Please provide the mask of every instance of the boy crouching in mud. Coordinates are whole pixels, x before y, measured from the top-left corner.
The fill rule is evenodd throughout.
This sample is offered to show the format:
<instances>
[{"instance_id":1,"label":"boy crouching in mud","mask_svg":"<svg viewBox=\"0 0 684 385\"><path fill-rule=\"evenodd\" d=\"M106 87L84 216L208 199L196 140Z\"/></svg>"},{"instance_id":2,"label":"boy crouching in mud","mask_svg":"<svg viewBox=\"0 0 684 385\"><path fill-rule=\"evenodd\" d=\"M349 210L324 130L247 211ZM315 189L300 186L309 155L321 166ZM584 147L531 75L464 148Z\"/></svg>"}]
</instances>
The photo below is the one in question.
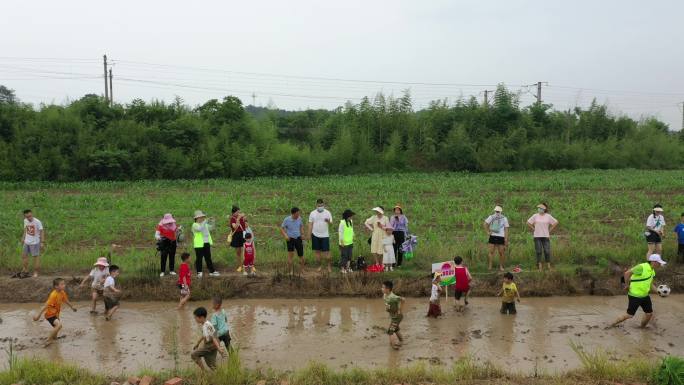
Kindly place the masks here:
<instances>
[{"instance_id":1,"label":"boy crouching in mud","mask_svg":"<svg viewBox=\"0 0 684 385\"><path fill-rule=\"evenodd\" d=\"M395 349L399 349L403 342L403 338L400 333L399 325L403 318L403 307L405 300L403 297L398 296L392 292L393 288L393 281L385 281L382 286L383 298L385 303L386 309L390 316L390 324L387 331L389 338L390 345Z\"/></svg>"},{"instance_id":2,"label":"boy crouching in mud","mask_svg":"<svg viewBox=\"0 0 684 385\"><path fill-rule=\"evenodd\" d=\"M38 321L43 313L45 313L45 318L53 328L44 346L48 346L55 341L59 332L62 328L62 323L60 319L61 305L65 303L75 312L78 310L69 302L67 294L65 290L66 285L64 279L60 278L53 279L53 289L50 294L46 303L40 311L40 312L33 317L33 321Z\"/></svg>"}]
</instances>

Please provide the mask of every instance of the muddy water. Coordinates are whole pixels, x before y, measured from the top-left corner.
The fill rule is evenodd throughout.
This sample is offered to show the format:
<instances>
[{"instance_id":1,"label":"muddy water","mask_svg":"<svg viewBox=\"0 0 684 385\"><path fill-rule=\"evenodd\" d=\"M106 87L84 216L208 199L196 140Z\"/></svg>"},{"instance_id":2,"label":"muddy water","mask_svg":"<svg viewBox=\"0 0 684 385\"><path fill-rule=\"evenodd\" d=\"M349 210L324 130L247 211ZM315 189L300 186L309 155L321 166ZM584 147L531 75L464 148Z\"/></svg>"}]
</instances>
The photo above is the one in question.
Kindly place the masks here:
<instances>
[{"instance_id":1,"label":"muddy water","mask_svg":"<svg viewBox=\"0 0 684 385\"><path fill-rule=\"evenodd\" d=\"M263 300L229 301L226 307L244 365L251 367L290 369L303 366L310 360L322 361L335 368L400 366L423 360L444 364L468 354L480 360L490 360L505 368L529 373L535 369L553 372L577 367L580 363L568 344L573 340L587 349L603 349L616 352L616 357L653 357L669 354L684 354L684 335L681 331L681 316L684 312L684 296L672 296L666 299L654 298L656 321L647 331L639 329L637 320L630 320L620 329L602 330L606 323L623 312L626 305L626 297L571 297L522 299L517 316L503 316L498 313L499 303L496 298L474 298L465 314L457 313L443 303L446 315L436 320L426 318L427 305L425 300L408 299L402 326L406 342L400 351L391 351L384 332L388 319L381 299ZM40 305L0 304L0 338L15 337L20 354L76 363L97 370L114 374L147 368L170 369L175 366L174 351L178 356L178 366L188 366L190 349L197 339L198 329L191 313L192 308L209 303L191 303L188 309L178 312L172 303L125 303L112 321L88 314L87 304L79 303L79 313L62 312L64 338L48 348L41 348L40 340L50 329L46 321L32 322L31 317Z\"/></svg>"}]
</instances>

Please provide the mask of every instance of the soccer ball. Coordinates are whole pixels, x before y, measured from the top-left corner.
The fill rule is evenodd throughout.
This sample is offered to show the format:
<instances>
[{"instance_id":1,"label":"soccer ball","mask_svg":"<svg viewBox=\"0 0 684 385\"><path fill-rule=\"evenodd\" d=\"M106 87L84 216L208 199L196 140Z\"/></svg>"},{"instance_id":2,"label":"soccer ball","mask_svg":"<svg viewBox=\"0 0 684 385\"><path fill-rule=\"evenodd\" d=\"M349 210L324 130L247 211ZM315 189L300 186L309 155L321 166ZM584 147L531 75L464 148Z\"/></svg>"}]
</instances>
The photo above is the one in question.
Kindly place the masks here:
<instances>
[{"instance_id":1,"label":"soccer ball","mask_svg":"<svg viewBox=\"0 0 684 385\"><path fill-rule=\"evenodd\" d=\"M671 289L666 285L659 285L657 288L657 290L658 294L662 297L666 297L670 295Z\"/></svg>"}]
</instances>

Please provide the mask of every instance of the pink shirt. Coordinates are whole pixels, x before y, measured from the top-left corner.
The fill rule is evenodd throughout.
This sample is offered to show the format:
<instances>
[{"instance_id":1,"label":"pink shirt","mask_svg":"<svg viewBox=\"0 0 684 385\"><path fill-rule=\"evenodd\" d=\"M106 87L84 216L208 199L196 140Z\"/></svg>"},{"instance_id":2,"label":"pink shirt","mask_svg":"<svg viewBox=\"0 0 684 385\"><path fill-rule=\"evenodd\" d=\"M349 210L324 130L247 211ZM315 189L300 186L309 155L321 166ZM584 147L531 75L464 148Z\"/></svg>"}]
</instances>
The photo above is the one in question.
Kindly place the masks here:
<instances>
[{"instance_id":1,"label":"pink shirt","mask_svg":"<svg viewBox=\"0 0 684 385\"><path fill-rule=\"evenodd\" d=\"M549 238L550 236L549 230L551 225L555 225L559 222L549 214L540 215L538 212L528 219L527 223L528 223L534 226L534 238Z\"/></svg>"}]
</instances>

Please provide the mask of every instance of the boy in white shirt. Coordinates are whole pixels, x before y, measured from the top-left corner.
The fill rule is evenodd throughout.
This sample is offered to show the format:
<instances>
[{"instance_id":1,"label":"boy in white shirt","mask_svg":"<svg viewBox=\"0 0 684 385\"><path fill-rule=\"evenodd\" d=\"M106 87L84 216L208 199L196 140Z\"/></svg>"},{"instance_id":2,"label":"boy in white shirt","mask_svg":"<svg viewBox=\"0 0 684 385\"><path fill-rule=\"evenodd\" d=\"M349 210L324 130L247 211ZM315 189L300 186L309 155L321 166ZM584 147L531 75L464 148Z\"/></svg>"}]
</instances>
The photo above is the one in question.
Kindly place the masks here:
<instances>
[{"instance_id":1,"label":"boy in white shirt","mask_svg":"<svg viewBox=\"0 0 684 385\"><path fill-rule=\"evenodd\" d=\"M213 370L216 368L216 354L218 350L222 356L225 356L225 351L221 346L215 329L211 322L207 318L208 313L205 307L199 307L194 310L193 313L195 320L198 324L202 326L202 335L193 348L193 351L191 355L192 360L199 366L202 371L206 370L202 363L202 359L203 357L207 367Z\"/></svg>"},{"instance_id":2,"label":"boy in white shirt","mask_svg":"<svg viewBox=\"0 0 684 385\"><path fill-rule=\"evenodd\" d=\"M119 302L120 298L121 290L116 288L115 279L120 273L118 265L111 265L109 269L109 276L105 278L104 287L105 318L108 322L119 307Z\"/></svg>"},{"instance_id":3,"label":"boy in white shirt","mask_svg":"<svg viewBox=\"0 0 684 385\"><path fill-rule=\"evenodd\" d=\"M29 256L34 257L34 272L33 277L37 277L40 265L40 258L41 248L44 248L45 244L45 238L44 229L41 221L34 217L31 209L23 210L24 218L23 225L24 229L22 239L22 256L23 268L21 273L22 277L20 278L28 277L28 266Z\"/></svg>"}]
</instances>

